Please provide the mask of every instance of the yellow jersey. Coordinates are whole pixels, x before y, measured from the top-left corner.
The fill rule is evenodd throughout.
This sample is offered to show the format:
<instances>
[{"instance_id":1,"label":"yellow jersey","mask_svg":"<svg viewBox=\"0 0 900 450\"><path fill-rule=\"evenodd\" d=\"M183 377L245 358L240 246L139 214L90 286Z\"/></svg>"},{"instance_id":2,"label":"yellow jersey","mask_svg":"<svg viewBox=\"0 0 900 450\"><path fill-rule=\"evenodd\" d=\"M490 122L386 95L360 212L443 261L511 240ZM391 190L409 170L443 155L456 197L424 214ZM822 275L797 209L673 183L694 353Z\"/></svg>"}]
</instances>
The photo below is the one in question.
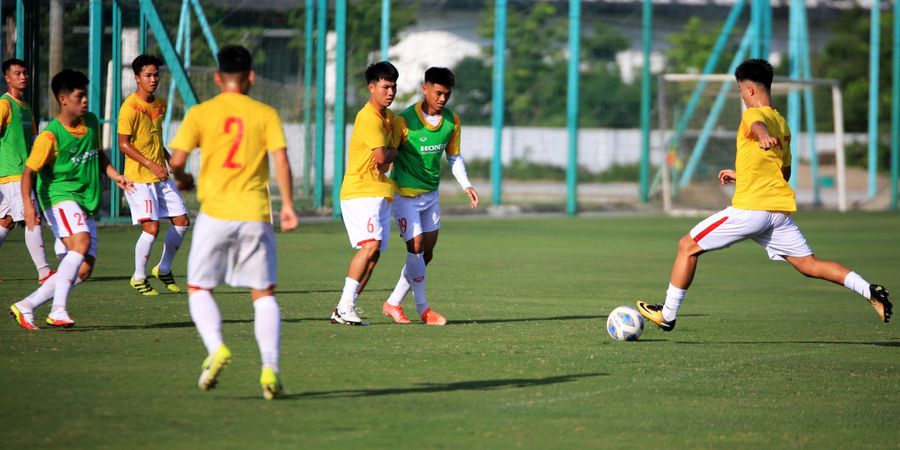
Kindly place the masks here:
<instances>
[{"instance_id":1,"label":"yellow jersey","mask_svg":"<svg viewBox=\"0 0 900 450\"><path fill-rule=\"evenodd\" d=\"M269 163L268 152L286 148L285 136L276 110L243 94L235 93L222 93L191 108L170 144L170 148L188 152L199 146L200 150L200 169L198 185L198 199L201 204L201 212L217 219L268 222L272 221L269 192Z\"/></svg>"},{"instance_id":2,"label":"yellow jersey","mask_svg":"<svg viewBox=\"0 0 900 450\"><path fill-rule=\"evenodd\" d=\"M766 106L747 109L743 114L736 141L737 152L735 165L736 179L736 189L731 203L736 209L777 211L790 213L796 211L795 195L782 172L782 168L791 165L791 133L784 118L773 107ZM766 150L759 147L757 138L750 128L756 122L764 123L770 135L778 139L780 146Z\"/></svg>"},{"instance_id":3,"label":"yellow jersey","mask_svg":"<svg viewBox=\"0 0 900 450\"><path fill-rule=\"evenodd\" d=\"M131 94L125 100L120 108L118 122L118 134L130 136L130 141L138 151L142 153L146 158L166 168L165 150L163 144L162 126L166 108L165 102L158 97L151 103L146 102L135 94ZM150 170L126 155L123 175L133 181L140 183L153 183L162 180L154 175Z\"/></svg>"},{"instance_id":4,"label":"yellow jersey","mask_svg":"<svg viewBox=\"0 0 900 450\"><path fill-rule=\"evenodd\" d=\"M384 197L392 201L393 197L393 183L387 176L378 172L373 152L377 148L396 148L393 138L393 133L392 129L394 117L390 110L386 109L383 117L372 104L367 102L365 106L357 113L348 149L348 161L340 192L340 200L347 200L368 197Z\"/></svg>"}]
</instances>

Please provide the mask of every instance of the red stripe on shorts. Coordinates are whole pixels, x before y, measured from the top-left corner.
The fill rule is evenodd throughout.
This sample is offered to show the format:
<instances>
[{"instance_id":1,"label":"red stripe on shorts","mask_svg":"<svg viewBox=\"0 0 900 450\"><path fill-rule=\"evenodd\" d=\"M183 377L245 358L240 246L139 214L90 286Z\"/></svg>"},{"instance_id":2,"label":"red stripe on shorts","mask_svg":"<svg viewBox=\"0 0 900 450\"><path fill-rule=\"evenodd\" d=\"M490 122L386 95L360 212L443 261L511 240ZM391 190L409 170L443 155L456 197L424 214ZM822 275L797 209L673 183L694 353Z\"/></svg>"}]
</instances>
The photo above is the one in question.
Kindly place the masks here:
<instances>
[{"instance_id":1,"label":"red stripe on shorts","mask_svg":"<svg viewBox=\"0 0 900 450\"><path fill-rule=\"evenodd\" d=\"M360 241L355 245L360 246L361 246L366 243L376 241L376 239L365 239L367 240Z\"/></svg>"},{"instance_id":2,"label":"red stripe on shorts","mask_svg":"<svg viewBox=\"0 0 900 450\"><path fill-rule=\"evenodd\" d=\"M58 208L58 211L63 224L71 237L72 233L73 234L68 222L64 211L62 208Z\"/></svg>"},{"instance_id":3,"label":"red stripe on shorts","mask_svg":"<svg viewBox=\"0 0 900 450\"><path fill-rule=\"evenodd\" d=\"M699 233L693 238L694 242L698 242L715 229L728 220L728 215L719 220L709 226Z\"/></svg>"}]
</instances>

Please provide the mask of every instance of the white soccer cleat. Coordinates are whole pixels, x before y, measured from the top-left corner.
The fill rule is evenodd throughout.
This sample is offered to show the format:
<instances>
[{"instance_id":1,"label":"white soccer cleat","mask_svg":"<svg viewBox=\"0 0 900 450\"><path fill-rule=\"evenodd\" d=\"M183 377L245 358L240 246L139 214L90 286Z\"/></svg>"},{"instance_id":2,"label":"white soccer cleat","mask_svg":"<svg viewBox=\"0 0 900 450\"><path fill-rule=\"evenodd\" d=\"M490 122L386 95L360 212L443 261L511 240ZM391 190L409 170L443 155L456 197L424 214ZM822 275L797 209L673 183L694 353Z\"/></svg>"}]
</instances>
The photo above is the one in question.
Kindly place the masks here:
<instances>
[{"instance_id":1,"label":"white soccer cleat","mask_svg":"<svg viewBox=\"0 0 900 450\"><path fill-rule=\"evenodd\" d=\"M334 310L331 316L331 322L334 324L359 325L367 325L358 315L359 310L352 306L348 309L344 309L339 306L334 309Z\"/></svg>"}]
</instances>

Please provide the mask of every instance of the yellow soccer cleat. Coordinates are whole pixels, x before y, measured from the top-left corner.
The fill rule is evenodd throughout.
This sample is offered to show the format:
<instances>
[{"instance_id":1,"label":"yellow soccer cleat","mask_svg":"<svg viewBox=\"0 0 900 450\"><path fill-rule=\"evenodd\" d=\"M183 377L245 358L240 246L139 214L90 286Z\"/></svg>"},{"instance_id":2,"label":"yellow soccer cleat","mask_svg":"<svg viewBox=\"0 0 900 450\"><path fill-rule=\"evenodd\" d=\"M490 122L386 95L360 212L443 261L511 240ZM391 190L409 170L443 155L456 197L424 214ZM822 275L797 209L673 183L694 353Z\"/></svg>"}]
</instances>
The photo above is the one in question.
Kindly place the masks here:
<instances>
[{"instance_id":1,"label":"yellow soccer cleat","mask_svg":"<svg viewBox=\"0 0 900 450\"><path fill-rule=\"evenodd\" d=\"M18 325L27 330L38 330L39 328L34 323L33 319L33 315L31 311L22 311L14 304L9 306L9 313L12 318L16 321Z\"/></svg>"},{"instance_id":2,"label":"yellow soccer cleat","mask_svg":"<svg viewBox=\"0 0 900 450\"><path fill-rule=\"evenodd\" d=\"M198 382L198 386L200 390L206 391L215 387L217 383L217 379L221 371L230 364L232 355L229 349L222 343L217 350L203 361L202 366L202 371Z\"/></svg>"},{"instance_id":3,"label":"yellow soccer cleat","mask_svg":"<svg viewBox=\"0 0 900 450\"><path fill-rule=\"evenodd\" d=\"M159 272L159 265L153 267L151 271L152 276L160 280L170 292L178 293L182 292L181 288L175 283L175 280L171 272L165 273Z\"/></svg>"},{"instance_id":4,"label":"yellow soccer cleat","mask_svg":"<svg viewBox=\"0 0 900 450\"><path fill-rule=\"evenodd\" d=\"M133 277L130 281L130 285L136 290L140 293L145 296L156 296L160 294L148 283L150 282L146 279L140 280L135 280Z\"/></svg>"},{"instance_id":5,"label":"yellow soccer cleat","mask_svg":"<svg viewBox=\"0 0 900 450\"><path fill-rule=\"evenodd\" d=\"M263 392L263 397L267 400L272 400L282 396L284 392L279 378L276 372L270 368L263 368L260 378L260 382Z\"/></svg>"},{"instance_id":6,"label":"yellow soccer cleat","mask_svg":"<svg viewBox=\"0 0 900 450\"><path fill-rule=\"evenodd\" d=\"M665 320L662 314L662 305L653 305L639 300L637 303L638 310L644 318L656 324L661 330L668 332L673 330L675 326L676 320L668 321Z\"/></svg>"}]
</instances>

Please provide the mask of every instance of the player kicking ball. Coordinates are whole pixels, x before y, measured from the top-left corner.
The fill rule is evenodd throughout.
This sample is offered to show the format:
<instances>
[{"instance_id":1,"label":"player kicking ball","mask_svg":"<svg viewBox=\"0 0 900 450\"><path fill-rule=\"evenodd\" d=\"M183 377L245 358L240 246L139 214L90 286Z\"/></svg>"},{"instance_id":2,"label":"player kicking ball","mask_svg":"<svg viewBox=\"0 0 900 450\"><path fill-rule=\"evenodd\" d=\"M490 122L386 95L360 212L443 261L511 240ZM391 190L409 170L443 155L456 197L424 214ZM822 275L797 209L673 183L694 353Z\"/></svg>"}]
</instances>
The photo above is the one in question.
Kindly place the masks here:
<instances>
[{"instance_id":1,"label":"player kicking ball","mask_svg":"<svg viewBox=\"0 0 900 450\"><path fill-rule=\"evenodd\" d=\"M883 322L889 322L892 314L892 305L888 298L889 292L882 286L869 283L858 274L836 262L819 259L815 256L791 216L796 209L794 192L788 183L791 161L791 133L779 112L772 107L770 92L774 69L767 61L760 59L749 59L737 67L735 75L746 110L743 115L737 137L736 169L719 171L719 179L722 184L736 183L736 187L731 206L703 220L680 240L664 305L654 305L638 300L637 305L642 315L665 331L672 331L675 326L678 309L694 277L699 256L706 252L722 249L746 239L751 239L764 247L772 260L785 260L805 276L829 281L842 285L867 299Z\"/></svg>"},{"instance_id":2,"label":"player kicking ball","mask_svg":"<svg viewBox=\"0 0 900 450\"><path fill-rule=\"evenodd\" d=\"M426 70L423 85L423 101L415 104L400 113L394 122L394 132L399 143L398 152L391 175L397 186L393 204L393 213L407 248L407 257L399 280L391 295L383 305L383 313L391 317L396 323L405 324L411 323L402 310L401 302L412 287L417 313L424 323L430 325L446 325L447 319L430 308L426 298L426 265L431 261L438 236L441 212L439 203L440 159L445 152L453 174L469 199L471 208L477 207L479 199L477 192L469 182L463 160L460 154L460 139L461 127L458 115L445 107L450 98L456 79L448 68L433 67Z\"/></svg>"},{"instance_id":3,"label":"player kicking ball","mask_svg":"<svg viewBox=\"0 0 900 450\"><path fill-rule=\"evenodd\" d=\"M64 253L55 273L46 280L41 287L21 301L10 306L9 312L21 327L30 330L36 329L33 318L33 311L52 297L53 301L46 323L55 327L71 327L76 324L67 311L67 300L72 287L90 276L96 259L97 235L93 216L98 212L101 196L101 170L127 193L133 189L132 182L118 173L100 149L98 121L95 115L87 112L87 78L83 73L66 69L54 76L51 81L51 88L60 108L60 112L37 137L22 174L21 195L25 208L26 227L34 227L37 223L37 212L30 201L33 179L36 173L36 195L54 235L65 245Z\"/></svg>"},{"instance_id":4,"label":"player kicking ball","mask_svg":"<svg viewBox=\"0 0 900 450\"><path fill-rule=\"evenodd\" d=\"M165 237L161 258L158 264L152 268L151 274L162 282L170 292L182 292L171 272L171 265L189 227L187 210L175 184L169 177L166 165L168 154L163 146L162 124L166 109L165 102L154 95L159 82L159 68L164 64L158 57L147 55L138 55L132 64L137 90L125 99L120 109L118 124L118 147L126 155L124 172L125 176L134 182L134 191L126 194L134 225L141 224L142 232L135 246L135 269L129 285L145 296L155 296L159 293L150 285L146 275L146 266L154 242L159 232L159 219L169 218L172 224Z\"/></svg>"},{"instance_id":5,"label":"player kicking ball","mask_svg":"<svg viewBox=\"0 0 900 450\"><path fill-rule=\"evenodd\" d=\"M281 231L289 232L298 226L292 198L292 178L282 126L276 110L247 96L255 80L250 53L242 46L230 45L222 48L217 55L218 67L213 79L220 90L219 95L190 109L170 146L173 152L169 163L177 179L185 180L184 168L189 153L199 146L201 160L198 186L199 214L196 219L188 263L189 311L209 355L203 362L198 385L203 391L215 388L221 370L231 362L231 352L223 341L220 312L211 291L223 283L235 287L249 287L255 313L254 328L262 362L262 372L259 380L265 399L270 400L283 394L278 372L281 318L275 295L276 273L276 249L269 194L269 157L274 161L275 175L282 201L280 215Z\"/></svg>"},{"instance_id":6,"label":"player kicking ball","mask_svg":"<svg viewBox=\"0 0 900 450\"><path fill-rule=\"evenodd\" d=\"M331 322L335 324L364 325L356 307L357 297L364 289L380 257L381 252L386 250L390 229L390 203L393 199L393 184L385 174L389 169L397 154L392 132L393 114L388 107L392 104L396 91L396 84L399 74L396 68L386 60L368 66L365 72L366 82L370 93L369 102L357 113L348 149L348 161L340 192L340 203L343 219L351 244L357 251L350 261L341 297L331 316Z\"/></svg>"}]
</instances>

